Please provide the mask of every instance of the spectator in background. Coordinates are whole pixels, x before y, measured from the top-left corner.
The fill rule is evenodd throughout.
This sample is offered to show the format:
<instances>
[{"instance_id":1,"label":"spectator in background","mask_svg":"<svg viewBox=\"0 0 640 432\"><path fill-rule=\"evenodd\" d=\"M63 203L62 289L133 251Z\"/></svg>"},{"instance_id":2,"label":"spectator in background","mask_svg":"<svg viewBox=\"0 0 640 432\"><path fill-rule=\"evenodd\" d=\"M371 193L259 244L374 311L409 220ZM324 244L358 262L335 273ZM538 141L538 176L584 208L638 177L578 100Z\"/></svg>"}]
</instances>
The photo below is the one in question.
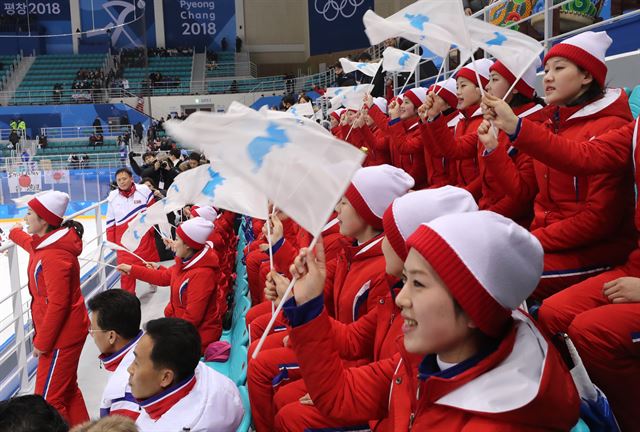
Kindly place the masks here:
<instances>
[{"instance_id":1,"label":"spectator in background","mask_svg":"<svg viewBox=\"0 0 640 432\"><path fill-rule=\"evenodd\" d=\"M230 86L229 91L231 93L238 93L238 85L237 80L233 80Z\"/></svg>"},{"instance_id":2,"label":"spectator in background","mask_svg":"<svg viewBox=\"0 0 640 432\"><path fill-rule=\"evenodd\" d=\"M66 422L55 408L45 401L43 397L39 395L25 395L15 397L5 401L0 402L0 431L15 432L67 432L69 428Z\"/></svg>"},{"instance_id":3,"label":"spectator in background","mask_svg":"<svg viewBox=\"0 0 640 432\"><path fill-rule=\"evenodd\" d=\"M47 148L48 144L48 140L46 135L43 134L38 137L38 147L42 149L43 149Z\"/></svg>"},{"instance_id":4,"label":"spectator in background","mask_svg":"<svg viewBox=\"0 0 640 432\"><path fill-rule=\"evenodd\" d=\"M89 144L94 148L97 146L102 146L104 143L104 138L102 134L95 134L89 137Z\"/></svg>"},{"instance_id":5,"label":"spectator in background","mask_svg":"<svg viewBox=\"0 0 640 432\"><path fill-rule=\"evenodd\" d=\"M19 136L27 138L26 132L27 126L26 127L26 122L21 118L19 118L17 123L18 131Z\"/></svg>"},{"instance_id":6,"label":"spectator in background","mask_svg":"<svg viewBox=\"0 0 640 432\"><path fill-rule=\"evenodd\" d=\"M79 159L78 155L72 153L72 154L69 155L67 160L69 169L74 169L78 168L79 164Z\"/></svg>"},{"instance_id":7,"label":"spectator in background","mask_svg":"<svg viewBox=\"0 0 640 432\"><path fill-rule=\"evenodd\" d=\"M490 0L463 0L463 4L464 10L466 15L470 15L481 10L485 7L489 5Z\"/></svg>"},{"instance_id":8,"label":"spectator in background","mask_svg":"<svg viewBox=\"0 0 640 432\"><path fill-rule=\"evenodd\" d=\"M126 165L127 153L127 147L124 141L125 140L120 140L119 142L118 140L119 150L119 154L121 166L125 166Z\"/></svg>"},{"instance_id":9,"label":"spectator in background","mask_svg":"<svg viewBox=\"0 0 640 432\"><path fill-rule=\"evenodd\" d=\"M94 130L94 134L97 135L103 135L103 130L101 121L99 117L96 117L93 123Z\"/></svg>"},{"instance_id":10,"label":"spectator in background","mask_svg":"<svg viewBox=\"0 0 640 432\"><path fill-rule=\"evenodd\" d=\"M242 46L243 42L240 36L236 36L235 42L236 44L236 53L240 53L242 50Z\"/></svg>"},{"instance_id":11,"label":"spectator in background","mask_svg":"<svg viewBox=\"0 0 640 432\"><path fill-rule=\"evenodd\" d=\"M221 50L224 52L226 52L228 48L228 42L225 36L221 40L220 45L221 43Z\"/></svg>"},{"instance_id":12,"label":"spectator in background","mask_svg":"<svg viewBox=\"0 0 640 432\"><path fill-rule=\"evenodd\" d=\"M179 169L180 173L181 172L198 167L202 162L202 160L201 162L202 157L199 153L195 152L191 152L193 153L190 153L186 161L180 164Z\"/></svg>"},{"instance_id":13,"label":"spectator in background","mask_svg":"<svg viewBox=\"0 0 640 432\"><path fill-rule=\"evenodd\" d=\"M169 152L169 159L173 164L174 167L178 167L183 161L181 152L180 150L176 148L172 148Z\"/></svg>"},{"instance_id":14,"label":"spectator in background","mask_svg":"<svg viewBox=\"0 0 640 432\"><path fill-rule=\"evenodd\" d=\"M15 149L17 145L17 144L20 140L20 138L17 132L17 130L12 129L10 134L9 137L9 143L6 147L10 149Z\"/></svg>"},{"instance_id":15,"label":"spectator in background","mask_svg":"<svg viewBox=\"0 0 640 432\"><path fill-rule=\"evenodd\" d=\"M134 126L133 128L134 132L134 136L138 142L136 143L140 143L143 137L144 132L144 128L141 122L137 122Z\"/></svg>"},{"instance_id":16,"label":"spectator in background","mask_svg":"<svg viewBox=\"0 0 640 432\"><path fill-rule=\"evenodd\" d=\"M336 87L351 86L356 85L356 81L349 75L345 74L341 64L338 62L332 66L335 74L335 80L331 87Z\"/></svg>"}]
</instances>

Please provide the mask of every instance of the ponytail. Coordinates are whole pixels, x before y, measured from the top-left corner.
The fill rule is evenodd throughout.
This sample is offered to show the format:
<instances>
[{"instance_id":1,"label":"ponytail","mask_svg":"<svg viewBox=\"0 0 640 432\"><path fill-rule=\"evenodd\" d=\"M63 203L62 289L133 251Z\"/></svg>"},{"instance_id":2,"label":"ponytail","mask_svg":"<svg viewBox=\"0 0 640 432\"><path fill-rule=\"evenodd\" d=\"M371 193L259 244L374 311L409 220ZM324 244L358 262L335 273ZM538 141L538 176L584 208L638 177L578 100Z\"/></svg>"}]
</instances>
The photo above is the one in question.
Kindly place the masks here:
<instances>
[{"instance_id":1,"label":"ponytail","mask_svg":"<svg viewBox=\"0 0 640 432\"><path fill-rule=\"evenodd\" d=\"M66 228L73 229L75 230L80 239L82 239L84 232L84 228L82 224L81 223L71 219L64 222L59 226L55 227L51 225L48 226L47 231L48 232L49 232L53 231L62 227Z\"/></svg>"}]
</instances>

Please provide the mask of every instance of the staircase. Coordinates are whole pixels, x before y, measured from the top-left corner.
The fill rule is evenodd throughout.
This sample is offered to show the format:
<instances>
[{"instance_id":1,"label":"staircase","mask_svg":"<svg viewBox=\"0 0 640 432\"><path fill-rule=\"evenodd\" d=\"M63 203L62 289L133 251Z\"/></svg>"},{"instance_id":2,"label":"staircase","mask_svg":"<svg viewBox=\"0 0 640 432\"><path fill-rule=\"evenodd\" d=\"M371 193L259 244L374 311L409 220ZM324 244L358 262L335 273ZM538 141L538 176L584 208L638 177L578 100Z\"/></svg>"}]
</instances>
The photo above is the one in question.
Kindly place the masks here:
<instances>
[{"instance_id":1,"label":"staircase","mask_svg":"<svg viewBox=\"0 0 640 432\"><path fill-rule=\"evenodd\" d=\"M35 61L36 56L28 56L26 57L22 57L13 72L8 78L8 80L0 96L0 104L4 106L8 105L13 98L16 90L19 87L30 68Z\"/></svg>"},{"instance_id":2,"label":"staircase","mask_svg":"<svg viewBox=\"0 0 640 432\"><path fill-rule=\"evenodd\" d=\"M191 86L191 94L204 94L206 90L205 82L206 68L206 51L202 53L194 53L193 61L192 65Z\"/></svg>"}]
</instances>

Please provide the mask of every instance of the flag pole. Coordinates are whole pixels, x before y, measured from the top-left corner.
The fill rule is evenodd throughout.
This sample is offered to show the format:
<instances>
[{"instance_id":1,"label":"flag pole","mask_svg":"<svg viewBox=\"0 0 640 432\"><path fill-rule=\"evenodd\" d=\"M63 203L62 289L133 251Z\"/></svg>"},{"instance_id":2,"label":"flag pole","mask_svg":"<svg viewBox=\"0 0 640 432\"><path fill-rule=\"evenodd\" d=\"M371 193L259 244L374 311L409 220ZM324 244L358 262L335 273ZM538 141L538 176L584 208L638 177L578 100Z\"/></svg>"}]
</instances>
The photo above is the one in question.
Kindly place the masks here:
<instances>
[{"instance_id":1,"label":"flag pole","mask_svg":"<svg viewBox=\"0 0 640 432\"><path fill-rule=\"evenodd\" d=\"M275 322L276 318L281 311L283 307L285 302L290 295L296 282L297 282L297 278L293 277L289 285L284 293L280 302L274 313L272 314L271 318L264 331L252 355L252 359L256 359L265 341ZM315 235L312 240L308 247L309 250L313 250L317 242L321 235Z\"/></svg>"},{"instance_id":2,"label":"flag pole","mask_svg":"<svg viewBox=\"0 0 640 432\"><path fill-rule=\"evenodd\" d=\"M105 266L113 268L117 268L117 266L107 263L106 262L88 258L78 257L78 260L81 261L92 262Z\"/></svg>"},{"instance_id":3,"label":"flag pole","mask_svg":"<svg viewBox=\"0 0 640 432\"><path fill-rule=\"evenodd\" d=\"M272 248L273 248L271 236L271 220L274 215L275 207L274 205L272 212L267 211L268 218L266 222L267 228L267 236L269 252L269 256L270 272L273 271L274 267L273 256L273 252ZM274 301L271 304L271 310L272 316L274 315L275 305Z\"/></svg>"}]
</instances>

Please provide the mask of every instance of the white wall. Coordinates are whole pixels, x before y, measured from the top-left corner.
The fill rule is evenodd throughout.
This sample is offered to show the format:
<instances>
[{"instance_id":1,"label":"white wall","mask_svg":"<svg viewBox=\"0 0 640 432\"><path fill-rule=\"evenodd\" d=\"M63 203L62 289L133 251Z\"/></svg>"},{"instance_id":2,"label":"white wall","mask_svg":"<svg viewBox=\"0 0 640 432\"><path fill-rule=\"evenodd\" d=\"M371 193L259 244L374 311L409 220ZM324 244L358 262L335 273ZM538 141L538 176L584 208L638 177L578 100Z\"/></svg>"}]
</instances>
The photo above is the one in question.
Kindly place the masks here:
<instances>
[{"instance_id":1,"label":"white wall","mask_svg":"<svg viewBox=\"0 0 640 432\"><path fill-rule=\"evenodd\" d=\"M203 106L212 107L212 111L221 110L225 110L233 101L237 101L249 106L265 94L259 93L239 93L237 94L207 95L167 96L157 96L149 98L145 98L145 105L144 109L145 113L157 119L164 117L173 112L181 113L184 107ZM115 103L124 102L135 108L137 102L137 98L132 97L128 98L112 98L109 103Z\"/></svg>"}]
</instances>

